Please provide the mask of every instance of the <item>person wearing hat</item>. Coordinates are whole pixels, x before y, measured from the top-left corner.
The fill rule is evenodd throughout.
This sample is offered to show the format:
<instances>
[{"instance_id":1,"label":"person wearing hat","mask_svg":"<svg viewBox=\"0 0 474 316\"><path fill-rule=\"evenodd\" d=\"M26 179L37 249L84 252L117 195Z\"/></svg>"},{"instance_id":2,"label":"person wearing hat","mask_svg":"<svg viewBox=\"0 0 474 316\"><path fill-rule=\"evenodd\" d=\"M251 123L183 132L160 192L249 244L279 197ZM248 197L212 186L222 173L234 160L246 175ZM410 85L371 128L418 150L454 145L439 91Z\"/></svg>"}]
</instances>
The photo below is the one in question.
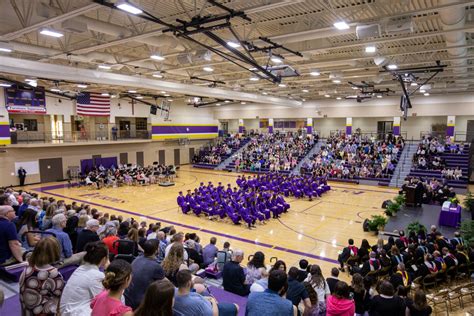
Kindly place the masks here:
<instances>
[{"instance_id":1,"label":"person wearing hat","mask_svg":"<svg viewBox=\"0 0 474 316\"><path fill-rule=\"evenodd\" d=\"M21 247L21 243L17 240L17 232L15 226L12 221L15 217L15 211L11 206L7 205L2 205L0 208L0 265L5 265L12 264L16 262L23 262L22 255L23 251Z\"/></svg>"}]
</instances>

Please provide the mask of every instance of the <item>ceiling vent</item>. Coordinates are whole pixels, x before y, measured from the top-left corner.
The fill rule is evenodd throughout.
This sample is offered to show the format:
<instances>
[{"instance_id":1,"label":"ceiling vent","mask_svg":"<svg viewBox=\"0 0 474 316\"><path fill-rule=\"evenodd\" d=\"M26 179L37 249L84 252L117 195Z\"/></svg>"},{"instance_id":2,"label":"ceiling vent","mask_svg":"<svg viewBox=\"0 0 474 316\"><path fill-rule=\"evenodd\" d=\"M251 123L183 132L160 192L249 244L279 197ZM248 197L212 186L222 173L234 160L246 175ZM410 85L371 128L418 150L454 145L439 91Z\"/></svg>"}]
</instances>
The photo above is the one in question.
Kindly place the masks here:
<instances>
[{"instance_id":1,"label":"ceiling vent","mask_svg":"<svg viewBox=\"0 0 474 316\"><path fill-rule=\"evenodd\" d=\"M177 56L177 60L179 64L188 64L192 63L192 56L190 54L186 53L184 54L180 54Z\"/></svg>"},{"instance_id":2,"label":"ceiling vent","mask_svg":"<svg viewBox=\"0 0 474 316\"><path fill-rule=\"evenodd\" d=\"M193 57L192 56L192 61L196 62L203 61L207 61L207 62L211 61L211 53L210 51L205 49L206 50L197 50Z\"/></svg>"},{"instance_id":3,"label":"ceiling vent","mask_svg":"<svg viewBox=\"0 0 474 316\"><path fill-rule=\"evenodd\" d=\"M378 24L371 24L369 25L360 25L356 26L356 33L357 37L359 40L364 39L368 39L372 38L379 37L381 36L380 25Z\"/></svg>"},{"instance_id":4,"label":"ceiling vent","mask_svg":"<svg viewBox=\"0 0 474 316\"><path fill-rule=\"evenodd\" d=\"M412 33L413 31L413 23L411 14L406 16L390 18L387 21L385 25L385 32L388 34L401 34Z\"/></svg>"}]
</instances>

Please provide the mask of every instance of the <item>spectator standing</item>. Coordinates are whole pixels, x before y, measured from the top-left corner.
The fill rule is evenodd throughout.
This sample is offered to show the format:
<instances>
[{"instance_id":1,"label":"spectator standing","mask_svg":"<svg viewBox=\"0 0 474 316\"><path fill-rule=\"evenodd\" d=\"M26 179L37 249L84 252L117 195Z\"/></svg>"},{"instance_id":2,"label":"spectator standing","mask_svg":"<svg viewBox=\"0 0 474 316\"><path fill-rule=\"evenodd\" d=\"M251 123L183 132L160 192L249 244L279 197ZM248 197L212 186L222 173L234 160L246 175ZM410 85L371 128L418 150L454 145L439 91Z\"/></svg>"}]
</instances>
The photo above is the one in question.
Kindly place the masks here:
<instances>
[{"instance_id":1,"label":"spectator standing","mask_svg":"<svg viewBox=\"0 0 474 316\"><path fill-rule=\"evenodd\" d=\"M246 306L246 316L260 316L264 315L281 316L296 316L297 312L296 308L291 301L283 297L286 293L288 286L287 274L283 271L278 269L270 272L268 283L268 289L263 292L254 292L250 294Z\"/></svg>"},{"instance_id":2,"label":"spectator standing","mask_svg":"<svg viewBox=\"0 0 474 316\"><path fill-rule=\"evenodd\" d=\"M380 294L375 296L372 300L369 311L369 316L404 316L406 307L404 301L399 297L394 295L394 289L392 284L388 280L381 283L379 292Z\"/></svg>"},{"instance_id":3,"label":"spectator standing","mask_svg":"<svg viewBox=\"0 0 474 316\"><path fill-rule=\"evenodd\" d=\"M407 305L407 310L406 315L409 316L427 316L431 315L432 311L432 308L428 305L425 292L423 290L419 289L415 292L415 293L413 302L409 302Z\"/></svg>"},{"instance_id":4,"label":"spectator standing","mask_svg":"<svg viewBox=\"0 0 474 316\"><path fill-rule=\"evenodd\" d=\"M164 279L164 270L156 260L156 255L157 257L159 242L155 239L147 240L144 245L144 254L136 258L132 263L132 279L129 287L124 291L125 300L126 304L134 309L138 307L144 296L146 290L152 282Z\"/></svg>"},{"instance_id":5,"label":"spectator standing","mask_svg":"<svg viewBox=\"0 0 474 316\"><path fill-rule=\"evenodd\" d=\"M15 217L15 211L11 206L7 205L1 205L0 208L0 264L5 265L12 264L16 262L23 262L21 245L17 237L17 231L12 221Z\"/></svg>"},{"instance_id":6,"label":"spectator standing","mask_svg":"<svg viewBox=\"0 0 474 316\"><path fill-rule=\"evenodd\" d=\"M104 278L104 274L100 269L107 269L109 264L108 249L104 243L100 242L91 242L85 245L86 254L83 259L84 264L75 270L68 281L61 296L60 309L62 316L89 316L91 312L90 304L92 299L103 291L102 281Z\"/></svg>"},{"instance_id":7,"label":"spectator standing","mask_svg":"<svg viewBox=\"0 0 474 316\"><path fill-rule=\"evenodd\" d=\"M144 297L138 309L134 312L134 316L173 316L173 311L174 297L175 289L172 283L165 279L157 281L150 284L147 289Z\"/></svg>"},{"instance_id":8,"label":"spectator standing","mask_svg":"<svg viewBox=\"0 0 474 316\"><path fill-rule=\"evenodd\" d=\"M326 307L326 316L353 316L355 312L355 305L354 301L350 297L350 289L346 282L340 281L335 285L334 294L330 295L327 300Z\"/></svg>"},{"instance_id":9,"label":"spectator standing","mask_svg":"<svg viewBox=\"0 0 474 316\"><path fill-rule=\"evenodd\" d=\"M131 281L131 276L132 268L129 263L121 259L117 259L112 262L105 271L105 276L102 282L105 289L93 299L90 306L92 309L91 316L117 315L118 316L133 316L132 309L121 302L121 298L125 290L129 285Z\"/></svg>"},{"instance_id":10,"label":"spectator standing","mask_svg":"<svg viewBox=\"0 0 474 316\"><path fill-rule=\"evenodd\" d=\"M17 173L18 173L19 180L20 182L20 186L24 186L27 173L27 171L21 166L20 166Z\"/></svg>"},{"instance_id":11,"label":"spectator standing","mask_svg":"<svg viewBox=\"0 0 474 316\"><path fill-rule=\"evenodd\" d=\"M53 237L48 237L39 241L29 259L28 265L22 273L19 280L20 290L20 301L22 308L22 314L26 316L35 315L56 315L59 302L65 283L62 276L59 272L57 268L51 265L60 259L60 249L58 241Z\"/></svg>"}]
</instances>

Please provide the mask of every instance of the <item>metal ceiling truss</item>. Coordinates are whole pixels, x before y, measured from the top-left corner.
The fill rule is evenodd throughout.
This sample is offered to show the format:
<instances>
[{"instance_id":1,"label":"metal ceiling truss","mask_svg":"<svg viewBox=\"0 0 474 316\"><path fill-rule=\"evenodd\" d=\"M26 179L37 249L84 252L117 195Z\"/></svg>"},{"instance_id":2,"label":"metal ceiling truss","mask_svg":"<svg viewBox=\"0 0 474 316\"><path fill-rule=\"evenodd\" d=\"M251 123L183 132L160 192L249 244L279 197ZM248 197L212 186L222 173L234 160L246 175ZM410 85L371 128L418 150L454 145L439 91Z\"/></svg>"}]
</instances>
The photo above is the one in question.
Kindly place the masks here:
<instances>
[{"instance_id":1,"label":"metal ceiling truss","mask_svg":"<svg viewBox=\"0 0 474 316\"><path fill-rule=\"evenodd\" d=\"M274 74L266 67L260 65L251 54L251 50L247 47L248 43L247 44L240 40L238 35L232 28L231 19L238 17L250 22L253 21L242 11L236 11L221 4L214 0L209 0L208 2L226 12L225 14L203 16L197 15L192 17L190 21L185 21L180 19L176 19L179 25L168 23L141 8L143 13L136 15L146 20L151 21L166 27L162 33L172 32L176 37L180 37L185 39L207 49L215 54L245 70L254 69L253 74L274 83L281 83L281 77ZM227 41L214 32L223 29L227 29L232 33L240 45L244 47L245 53L227 45ZM264 48L258 48L253 45L248 45L256 51L263 51L271 53L273 49L281 49L301 57L301 54L286 48L266 38L259 38L272 45ZM201 41L192 37L198 34L203 34L214 42L225 49L224 50L205 44ZM114 4L106 0L93 0L97 3L115 10L119 10Z\"/></svg>"}]
</instances>

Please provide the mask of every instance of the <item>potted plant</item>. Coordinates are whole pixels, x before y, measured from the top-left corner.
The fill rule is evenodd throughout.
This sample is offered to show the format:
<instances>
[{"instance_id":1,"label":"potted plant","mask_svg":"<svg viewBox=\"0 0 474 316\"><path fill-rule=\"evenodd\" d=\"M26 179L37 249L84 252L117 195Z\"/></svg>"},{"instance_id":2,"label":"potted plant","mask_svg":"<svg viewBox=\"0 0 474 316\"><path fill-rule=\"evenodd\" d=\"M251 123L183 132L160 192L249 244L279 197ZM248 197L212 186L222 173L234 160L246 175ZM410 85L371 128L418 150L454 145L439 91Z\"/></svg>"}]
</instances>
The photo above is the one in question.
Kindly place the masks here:
<instances>
[{"instance_id":1,"label":"potted plant","mask_svg":"<svg viewBox=\"0 0 474 316\"><path fill-rule=\"evenodd\" d=\"M408 225L406 230L409 235L411 232L415 232L415 234L418 234L419 231L423 231L426 232L426 227L418 222L419 221L414 221Z\"/></svg>"},{"instance_id":2,"label":"potted plant","mask_svg":"<svg viewBox=\"0 0 474 316\"><path fill-rule=\"evenodd\" d=\"M393 203L388 204L387 208L385 210L385 214L388 216L395 216L398 211L400 210L401 206L397 203L395 202L391 202Z\"/></svg>"},{"instance_id":3,"label":"potted plant","mask_svg":"<svg viewBox=\"0 0 474 316\"><path fill-rule=\"evenodd\" d=\"M372 231L376 232L377 235L378 231L384 230L384 228L387 223L387 218L381 215L373 215L371 220L369 222L369 229Z\"/></svg>"},{"instance_id":4,"label":"potted plant","mask_svg":"<svg viewBox=\"0 0 474 316\"><path fill-rule=\"evenodd\" d=\"M471 219L474 220L474 197L470 191L468 191L463 202L464 209L470 212L471 214Z\"/></svg>"},{"instance_id":5,"label":"potted plant","mask_svg":"<svg viewBox=\"0 0 474 316\"><path fill-rule=\"evenodd\" d=\"M405 195L401 194L400 194L394 198L394 200L400 207L404 205L406 201L406 199Z\"/></svg>"},{"instance_id":6,"label":"potted plant","mask_svg":"<svg viewBox=\"0 0 474 316\"><path fill-rule=\"evenodd\" d=\"M454 197L450 199L449 200L452 205L452 206L457 207L459 203L459 199L456 197Z\"/></svg>"},{"instance_id":7,"label":"potted plant","mask_svg":"<svg viewBox=\"0 0 474 316\"><path fill-rule=\"evenodd\" d=\"M474 220L464 220L463 222L462 220L460 231L463 237L468 244L470 244L474 242Z\"/></svg>"}]
</instances>

